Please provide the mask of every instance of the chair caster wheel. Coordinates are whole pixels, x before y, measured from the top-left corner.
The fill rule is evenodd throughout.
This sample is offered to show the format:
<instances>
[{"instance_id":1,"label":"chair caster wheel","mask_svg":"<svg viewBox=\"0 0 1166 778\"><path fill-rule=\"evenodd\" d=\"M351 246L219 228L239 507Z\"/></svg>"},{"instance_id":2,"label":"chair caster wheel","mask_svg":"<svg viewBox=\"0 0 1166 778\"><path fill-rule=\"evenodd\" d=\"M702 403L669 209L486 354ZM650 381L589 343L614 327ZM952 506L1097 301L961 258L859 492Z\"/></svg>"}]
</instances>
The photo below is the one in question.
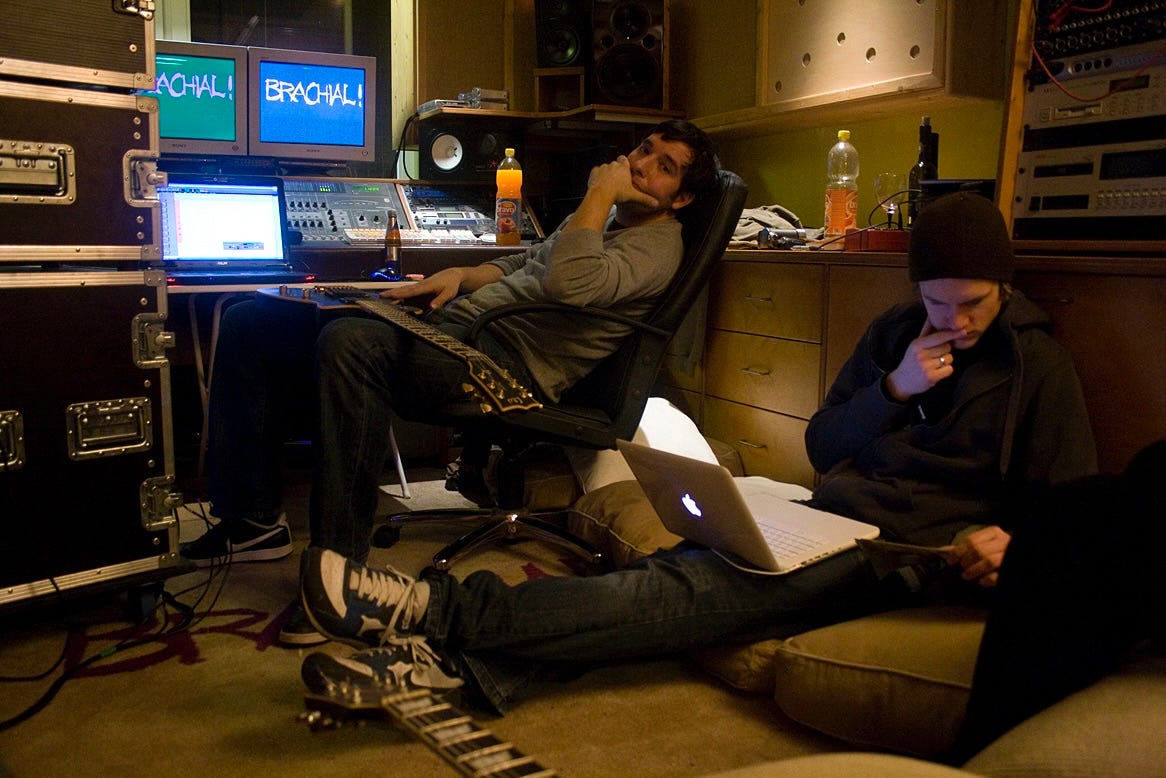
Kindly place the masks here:
<instances>
[{"instance_id":1,"label":"chair caster wheel","mask_svg":"<svg viewBox=\"0 0 1166 778\"><path fill-rule=\"evenodd\" d=\"M371 545L378 548L388 548L392 546L400 540L401 531L399 527L388 524L382 524L374 529L371 539Z\"/></svg>"}]
</instances>

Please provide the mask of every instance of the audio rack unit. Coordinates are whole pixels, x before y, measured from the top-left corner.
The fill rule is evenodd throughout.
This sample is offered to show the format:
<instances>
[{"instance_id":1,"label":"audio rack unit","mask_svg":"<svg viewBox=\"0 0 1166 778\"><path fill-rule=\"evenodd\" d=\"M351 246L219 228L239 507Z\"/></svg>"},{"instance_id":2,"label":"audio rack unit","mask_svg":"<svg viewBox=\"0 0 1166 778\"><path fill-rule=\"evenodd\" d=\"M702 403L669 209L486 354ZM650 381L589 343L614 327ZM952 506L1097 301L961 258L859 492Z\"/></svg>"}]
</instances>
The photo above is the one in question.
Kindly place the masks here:
<instances>
[{"instance_id":1,"label":"audio rack unit","mask_svg":"<svg viewBox=\"0 0 1166 778\"><path fill-rule=\"evenodd\" d=\"M1013 238L1019 241L1156 241L1166 239L1166 0L1115 0L1102 11L1091 11L1060 2L1041 2L1034 30L1032 60L1023 109L1023 138L1018 160L1013 212Z\"/></svg>"}]
</instances>

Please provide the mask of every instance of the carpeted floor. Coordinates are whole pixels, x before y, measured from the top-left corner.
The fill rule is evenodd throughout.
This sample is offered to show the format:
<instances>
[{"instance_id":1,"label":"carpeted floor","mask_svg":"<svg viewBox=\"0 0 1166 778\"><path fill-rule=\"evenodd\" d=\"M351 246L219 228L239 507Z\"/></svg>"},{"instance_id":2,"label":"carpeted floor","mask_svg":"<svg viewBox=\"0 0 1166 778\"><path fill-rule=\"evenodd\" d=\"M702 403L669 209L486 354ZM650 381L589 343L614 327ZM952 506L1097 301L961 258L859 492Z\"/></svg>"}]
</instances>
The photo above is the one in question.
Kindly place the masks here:
<instances>
[{"instance_id":1,"label":"carpeted floor","mask_svg":"<svg viewBox=\"0 0 1166 778\"><path fill-rule=\"evenodd\" d=\"M181 630L182 613L174 607L139 631L127 619L124 598L109 595L9 614L0 621L0 673L3 677L0 720L28 717L0 731L0 776L195 774L200 776L277 774L284 776L380 774L406 776L451 775L455 772L424 746L383 721L315 734L297 719L304 707L299 667L309 650L348 651L340 645L294 651L275 645L280 621L297 592L298 553L283 560L187 574L166 581L165 592L194 612L193 623ZM501 719L472 711L480 723L565 776L697 776L764 761L845 747L783 718L768 698L741 694L719 683L682 656L598 668L551 689ZM574 558L537 540L494 546L454 566L459 576L479 567L494 568L510 582L531 576L572 574ZM438 524L410 525L396 547L374 550L373 558L413 573L466 525ZM382 509L460 503L429 471L411 475L411 500L382 495ZM293 486L288 512L298 552L306 540L306 488ZM184 523L184 534L198 531L196 522ZM401 494L395 482L387 492Z\"/></svg>"}]
</instances>

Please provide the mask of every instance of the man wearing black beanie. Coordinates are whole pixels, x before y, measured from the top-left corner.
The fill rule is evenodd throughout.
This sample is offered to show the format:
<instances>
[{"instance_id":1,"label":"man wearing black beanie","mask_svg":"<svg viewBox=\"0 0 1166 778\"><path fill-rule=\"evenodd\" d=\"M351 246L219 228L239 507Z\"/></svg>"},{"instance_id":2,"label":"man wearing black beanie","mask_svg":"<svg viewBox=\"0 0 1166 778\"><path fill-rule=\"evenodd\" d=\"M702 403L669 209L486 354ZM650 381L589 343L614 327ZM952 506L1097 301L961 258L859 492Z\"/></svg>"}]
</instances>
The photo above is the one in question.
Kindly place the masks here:
<instances>
[{"instance_id":1,"label":"man wearing black beanie","mask_svg":"<svg viewBox=\"0 0 1166 778\"><path fill-rule=\"evenodd\" d=\"M976 194L958 193L935 200L920 212L912 231L908 252L909 277L918 285L920 301L893 307L874 321L829 390L825 402L809 423L806 440L811 463L823 476L814 498L833 511L864 517L897 538L938 545L952 543L966 579L994 586L1015 512L1012 507L1033 485L1059 483L1096 471L1096 453L1080 384L1068 352L1050 337L1050 318L1012 286L1015 260L1004 220L992 202Z\"/></svg>"}]
</instances>

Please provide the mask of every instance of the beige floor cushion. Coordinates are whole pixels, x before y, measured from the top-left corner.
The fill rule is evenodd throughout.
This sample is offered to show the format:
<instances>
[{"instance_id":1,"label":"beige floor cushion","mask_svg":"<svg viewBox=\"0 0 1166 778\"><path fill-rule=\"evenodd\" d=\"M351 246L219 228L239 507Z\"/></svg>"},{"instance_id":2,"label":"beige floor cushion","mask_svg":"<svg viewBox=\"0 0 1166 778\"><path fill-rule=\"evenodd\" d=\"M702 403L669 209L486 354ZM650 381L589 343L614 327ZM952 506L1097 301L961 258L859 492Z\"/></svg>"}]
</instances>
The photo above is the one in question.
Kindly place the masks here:
<instances>
[{"instance_id":1,"label":"beige floor cushion","mask_svg":"<svg viewBox=\"0 0 1166 778\"><path fill-rule=\"evenodd\" d=\"M1148 653L1125 665L1121 670L1074 694L1018 725L988 746L964 765L965 769L984 776L1089 776L1093 778L1166 775L1166 655Z\"/></svg>"},{"instance_id":2,"label":"beige floor cushion","mask_svg":"<svg viewBox=\"0 0 1166 778\"><path fill-rule=\"evenodd\" d=\"M775 701L788 716L808 726L857 745L930 756L949 749L963 720L984 622L983 610L953 606L901 610L875 615L807 632L784 641L775 653Z\"/></svg>"}]
</instances>

